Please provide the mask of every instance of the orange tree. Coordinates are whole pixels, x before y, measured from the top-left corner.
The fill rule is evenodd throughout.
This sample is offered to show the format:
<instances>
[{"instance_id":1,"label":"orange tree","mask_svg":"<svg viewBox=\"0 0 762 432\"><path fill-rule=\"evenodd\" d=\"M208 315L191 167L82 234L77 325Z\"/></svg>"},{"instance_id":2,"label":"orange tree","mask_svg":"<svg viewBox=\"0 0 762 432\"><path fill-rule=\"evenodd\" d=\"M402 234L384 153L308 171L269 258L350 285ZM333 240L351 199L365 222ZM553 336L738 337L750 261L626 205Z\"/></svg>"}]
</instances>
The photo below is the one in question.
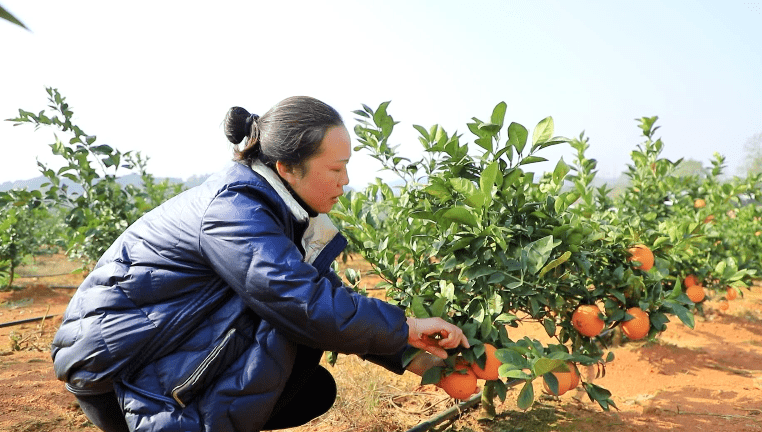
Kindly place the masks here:
<instances>
[{"instance_id":1,"label":"orange tree","mask_svg":"<svg viewBox=\"0 0 762 432\"><path fill-rule=\"evenodd\" d=\"M755 275L759 267L759 244L754 227L754 216L759 210L758 193L762 176L752 174L745 178L722 179L725 158L715 153L710 173L703 182L699 182L692 191L706 202L705 206L694 210L698 213L697 217L706 225L706 235L701 244L702 256L706 270L704 279L708 286L714 289L720 289L724 293L726 287L741 288L748 288L747 282Z\"/></svg>"},{"instance_id":2,"label":"orange tree","mask_svg":"<svg viewBox=\"0 0 762 432\"><path fill-rule=\"evenodd\" d=\"M572 168L560 159L553 170L538 177L529 170L533 163L546 161L540 154L549 146L570 143L567 139L553 136L553 118L542 119L531 133L519 123L505 124L506 103L497 104L487 122L474 117L467 127L475 137L473 150L457 133L451 135L438 125L427 128L415 126L425 153L418 161L402 157L388 140L397 122L387 113L388 101L374 110L367 106L355 112L359 117L355 132L360 143L355 150L368 151L383 167L396 173L402 181L396 188L378 179L364 191L343 198L332 215L343 224L346 235L387 283L389 299L417 317L442 316L463 328L473 348L452 354L445 367L431 369L423 378L423 383L436 383L462 360L484 367L486 346L499 347L495 355L501 362L500 377L524 385L518 395L518 407L528 408L534 400L533 380L542 376L555 394L559 386L553 372L566 370L568 361L592 366L614 359L599 336L581 333L573 324L573 315L580 306L604 305L597 317L608 327L633 317L626 310L637 305L649 310L654 333L663 329L667 313L674 313L691 326L690 301L679 291L667 294L659 288L667 272L662 258L657 261L659 268L646 273L627 260L631 240L648 238L650 244L666 244L669 238L630 224L620 228L614 212L599 207L613 204L604 191L591 188L595 162L584 158L585 140L575 140L580 157ZM531 338L512 339L510 329L523 321L539 322L557 343L545 345ZM487 381L482 396L487 415L494 415L493 397L506 398L507 384L501 379ZM614 406L608 391L592 383L583 383L588 395L605 409ZM568 181L575 183L573 189L564 188Z\"/></svg>"},{"instance_id":3,"label":"orange tree","mask_svg":"<svg viewBox=\"0 0 762 432\"><path fill-rule=\"evenodd\" d=\"M38 161L39 169L49 182L44 185L44 197L41 201L63 219L62 242L66 244L68 256L82 261L84 265L92 265L124 229L143 214L183 189L182 185L170 184L168 180L156 182L153 176L146 171L147 159L137 152L122 152L110 145L97 143L97 136L85 133L79 126L73 123L73 109L56 88L46 88L49 104L47 109L36 112L19 109L18 117L7 119L17 125L29 124L37 128L48 127L58 130L50 147L53 154L59 157L62 167L56 170ZM117 174L126 170L134 170L139 172L143 184L139 186L119 184ZM71 182L80 189L75 192L64 179Z\"/></svg>"}]
</instances>

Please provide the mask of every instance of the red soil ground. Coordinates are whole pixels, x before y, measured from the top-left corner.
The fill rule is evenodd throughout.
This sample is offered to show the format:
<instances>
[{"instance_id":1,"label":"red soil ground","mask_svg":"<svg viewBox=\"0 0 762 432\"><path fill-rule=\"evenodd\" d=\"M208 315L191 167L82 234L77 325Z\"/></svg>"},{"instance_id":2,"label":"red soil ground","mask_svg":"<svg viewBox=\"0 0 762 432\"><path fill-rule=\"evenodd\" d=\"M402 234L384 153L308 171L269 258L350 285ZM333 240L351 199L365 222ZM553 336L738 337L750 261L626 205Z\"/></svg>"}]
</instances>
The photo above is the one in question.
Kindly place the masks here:
<instances>
[{"instance_id":1,"label":"red soil ground","mask_svg":"<svg viewBox=\"0 0 762 432\"><path fill-rule=\"evenodd\" d=\"M691 330L675 319L656 342L639 342L611 347L617 359L606 367L606 376L593 382L610 390L619 409L605 412L581 393L570 392L558 399L539 397L532 408L525 412L514 406L518 390L511 390L505 403L498 405L498 418L491 423L478 422L479 409L465 411L447 430L463 432L540 431L580 431L585 432L626 431L651 432L676 430L725 432L762 431L762 286L756 286L731 303L729 310L720 312L717 299L706 300L704 317L696 316L696 327ZM73 398L54 377L50 361L49 344L73 290L61 286L76 286L83 276L66 274L76 266L60 256L38 257L34 264L21 269L25 274L65 274L57 277L21 278L14 284L22 288L0 292L0 355L0 431L50 431L63 432L96 430L81 413ZM339 401L332 412L292 432L319 432L405 430L446 408L452 401L444 400L442 391L432 386L418 387L418 377L408 374L400 377L342 356L338 366L330 369L339 383ZM359 397L357 385L345 384L350 374L366 374L373 372L377 402L347 416L347 401ZM55 316L42 322L5 326L11 322L47 314ZM512 332L514 338L524 333L541 339L542 332L528 326ZM541 395L541 384L536 382L536 395Z\"/></svg>"}]
</instances>

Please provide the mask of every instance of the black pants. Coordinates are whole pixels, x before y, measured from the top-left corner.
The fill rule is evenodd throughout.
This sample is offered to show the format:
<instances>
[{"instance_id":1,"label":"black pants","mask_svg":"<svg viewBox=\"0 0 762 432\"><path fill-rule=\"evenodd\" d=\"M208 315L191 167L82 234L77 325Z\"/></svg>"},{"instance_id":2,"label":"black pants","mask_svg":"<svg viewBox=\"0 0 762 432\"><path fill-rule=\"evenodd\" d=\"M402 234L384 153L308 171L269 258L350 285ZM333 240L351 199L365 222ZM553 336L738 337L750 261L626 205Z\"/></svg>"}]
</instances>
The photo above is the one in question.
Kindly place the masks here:
<instances>
[{"instance_id":1,"label":"black pants","mask_svg":"<svg viewBox=\"0 0 762 432\"><path fill-rule=\"evenodd\" d=\"M264 426L265 430L285 429L302 425L327 412L334 403L336 396L336 384L331 374L326 369L319 365L307 366L300 363L298 359L291 376L287 382L283 393L276 403L271 417ZM117 399L115 393L109 393L100 395L86 396L76 396L80 406L87 417L93 424L105 432L129 432L127 425Z\"/></svg>"}]
</instances>

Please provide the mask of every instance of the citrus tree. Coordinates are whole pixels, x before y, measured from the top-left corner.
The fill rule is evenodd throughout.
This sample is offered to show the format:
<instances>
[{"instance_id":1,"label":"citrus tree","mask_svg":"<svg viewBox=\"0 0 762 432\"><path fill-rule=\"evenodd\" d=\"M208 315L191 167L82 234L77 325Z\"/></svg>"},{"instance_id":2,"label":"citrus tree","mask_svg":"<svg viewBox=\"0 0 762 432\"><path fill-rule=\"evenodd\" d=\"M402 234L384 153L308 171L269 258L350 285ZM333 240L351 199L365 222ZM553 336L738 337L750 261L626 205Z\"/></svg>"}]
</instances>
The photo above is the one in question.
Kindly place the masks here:
<instances>
[{"instance_id":1,"label":"citrus tree","mask_svg":"<svg viewBox=\"0 0 762 432\"><path fill-rule=\"evenodd\" d=\"M46 218L46 213L42 205L42 194L38 191L28 191L24 189L13 189L8 191L0 192L0 269L1 279L5 280L5 287L11 287L13 283L16 269L28 255L32 254L40 245L40 237L36 229L42 220Z\"/></svg>"},{"instance_id":2,"label":"citrus tree","mask_svg":"<svg viewBox=\"0 0 762 432\"><path fill-rule=\"evenodd\" d=\"M49 107L37 113L20 109L18 117L10 119L15 125L30 124L36 128L51 127L57 130L54 143L50 144L51 151L62 160L62 168L55 170L38 160L39 169L48 180L45 189L44 203L60 213L66 228L65 241L69 256L86 264L95 262L125 228L147 211L182 190L182 185L172 185L166 180L159 183L147 171L147 159L137 152L122 152L110 145L97 143L97 137L86 133L77 125L72 122L73 111L62 95L55 88L47 88ZM140 173L143 185L121 185L117 180L118 174L135 170ZM80 187L81 191L72 191L64 179L68 180Z\"/></svg>"},{"instance_id":3,"label":"citrus tree","mask_svg":"<svg viewBox=\"0 0 762 432\"><path fill-rule=\"evenodd\" d=\"M584 272L592 266L583 253L586 244L598 241L590 224L567 209L580 197L576 192L560 192L570 168L562 159L551 174L537 177L529 170L532 164L547 160L540 155L545 148L569 141L553 134L553 118L543 119L531 133L519 123L504 124L506 104L497 104L488 122L475 118L468 126L479 149L476 155L458 134L449 134L438 124L427 129L416 125L425 154L416 162L399 155L388 141L396 123L387 112L388 102L374 110L367 106L355 113L361 118L355 130L361 145L355 150L366 150L386 168L398 174L403 183L398 189L378 180L361 193L342 198L333 215L344 222L347 235L387 284L389 299L417 317L440 316L460 326L473 344L471 349L452 354L444 367L432 369L423 376L423 383L437 383L453 374L466 374L457 364L462 361L483 369L492 355L499 360L500 377L524 384L518 398L520 407L528 408L534 400L533 380L542 376L550 382L551 390L559 387L553 371L568 369L567 361L593 365L605 362L603 350L593 339L574 330L570 318L578 304L591 300ZM509 329L527 320L537 321L560 343L547 345L528 338L512 340ZM489 408L494 397L506 398L507 384L500 379L490 379L485 386L483 401ZM591 383L585 383L589 395L606 409L613 404L608 391Z\"/></svg>"}]
</instances>

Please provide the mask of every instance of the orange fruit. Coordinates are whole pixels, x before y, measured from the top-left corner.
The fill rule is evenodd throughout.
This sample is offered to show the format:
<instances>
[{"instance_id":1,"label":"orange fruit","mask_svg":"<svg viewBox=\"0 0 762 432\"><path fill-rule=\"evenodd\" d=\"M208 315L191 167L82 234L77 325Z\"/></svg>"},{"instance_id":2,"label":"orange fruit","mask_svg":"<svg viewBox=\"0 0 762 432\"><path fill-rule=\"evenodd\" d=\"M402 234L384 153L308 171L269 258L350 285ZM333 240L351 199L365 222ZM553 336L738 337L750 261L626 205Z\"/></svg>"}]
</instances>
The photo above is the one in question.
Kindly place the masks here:
<instances>
[{"instance_id":1,"label":"orange fruit","mask_svg":"<svg viewBox=\"0 0 762 432\"><path fill-rule=\"evenodd\" d=\"M725 296L728 301L736 299L738 294L736 290L734 288L730 287L728 287L727 290L726 296Z\"/></svg>"},{"instance_id":2,"label":"orange fruit","mask_svg":"<svg viewBox=\"0 0 762 432\"><path fill-rule=\"evenodd\" d=\"M759 236L762 235L762 231L756 231L755 234L755 236Z\"/></svg>"},{"instance_id":3,"label":"orange fruit","mask_svg":"<svg viewBox=\"0 0 762 432\"><path fill-rule=\"evenodd\" d=\"M683 286L687 288L688 287L695 285L699 285L699 281L697 277L695 275L691 274L687 276L686 276L683 282Z\"/></svg>"},{"instance_id":4,"label":"orange fruit","mask_svg":"<svg viewBox=\"0 0 762 432\"><path fill-rule=\"evenodd\" d=\"M700 285L693 285L684 290L689 299L695 303L701 302L705 297L704 288Z\"/></svg>"},{"instance_id":5,"label":"orange fruit","mask_svg":"<svg viewBox=\"0 0 762 432\"><path fill-rule=\"evenodd\" d=\"M485 349L486 361L484 369L483 369L476 363L471 364L471 368L476 376L481 379L488 380L495 380L499 379L498 367L502 364L496 357L495 353L497 349L492 344L484 344Z\"/></svg>"},{"instance_id":6,"label":"orange fruit","mask_svg":"<svg viewBox=\"0 0 762 432\"><path fill-rule=\"evenodd\" d=\"M599 317L600 309L595 305L580 305L575 311L572 316L572 326L580 333L589 337L595 337L601 332L605 325L605 322Z\"/></svg>"},{"instance_id":7,"label":"orange fruit","mask_svg":"<svg viewBox=\"0 0 762 432\"><path fill-rule=\"evenodd\" d=\"M571 376L569 390L575 389L579 384L580 382L580 377L578 372L574 363L570 362L567 362Z\"/></svg>"},{"instance_id":8,"label":"orange fruit","mask_svg":"<svg viewBox=\"0 0 762 432\"><path fill-rule=\"evenodd\" d=\"M442 377L438 384L448 395L455 399L464 400L476 393L477 387L477 377L467 363L460 363L455 366L455 371Z\"/></svg>"},{"instance_id":9,"label":"orange fruit","mask_svg":"<svg viewBox=\"0 0 762 432\"><path fill-rule=\"evenodd\" d=\"M726 301L721 301L719 306L722 311L725 311L729 309L729 303Z\"/></svg>"},{"instance_id":10,"label":"orange fruit","mask_svg":"<svg viewBox=\"0 0 762 432\"><path fill-rule=\"evenodd\" d=\"M627 313L633 316L633 319L622 322L621 327L623 332L630 340L638 340L643 338L648 335L650 328L650 320L648 314L638 307L632 307L627 310Z\"/></svg>"},{"instance_id":11,"label":"orange fruit","mask_svg":"<svg viewBox=\"0 0 762 432\"><path fill-rule=\"evenodd\" d=\"M706 206L706 201L703 199L699 198L694 200L694 208L698 208L696 209L702 208Z\"/></svg>"},{"instance_id":12,"label":"orange fruit","mask_svg":"<svg viewBox=\"0 0 762 432\"><path fill-rule=\"evenodd\" d=\"M715 217L715 216L710 214L705 218L703 222L706 224L707 224L713 221Z\"/></svg>"},{"instance_id":13,"label":"orange fruit","mask_svg":"<svg viewBox=\"0 0 762 432\"><path fill-rule=\"evenodd\" d=\"M628 249L630 256L627 261L636 261L640 263L640 266L634 268L640 269L646 271L650 270L654 264L654 256L651 250L646 246L642 244L638 244Z\"/></svg>"},{"instance_id":14,"label":"orange fruit","mask_svg":"<svg viewBox=\"0 0 762 432\"><path fill-rule=\"evenodd\" d=\"M556 396L560 396L572 389L576 388L579 384L579 375L572 362L567 362L567 366L569 367L569 371L557 371L552 373L556 378L558 382L558 393L552 392L544 376L543 379L543 385L545 392Z\"/></svg>"}]
</instances>

